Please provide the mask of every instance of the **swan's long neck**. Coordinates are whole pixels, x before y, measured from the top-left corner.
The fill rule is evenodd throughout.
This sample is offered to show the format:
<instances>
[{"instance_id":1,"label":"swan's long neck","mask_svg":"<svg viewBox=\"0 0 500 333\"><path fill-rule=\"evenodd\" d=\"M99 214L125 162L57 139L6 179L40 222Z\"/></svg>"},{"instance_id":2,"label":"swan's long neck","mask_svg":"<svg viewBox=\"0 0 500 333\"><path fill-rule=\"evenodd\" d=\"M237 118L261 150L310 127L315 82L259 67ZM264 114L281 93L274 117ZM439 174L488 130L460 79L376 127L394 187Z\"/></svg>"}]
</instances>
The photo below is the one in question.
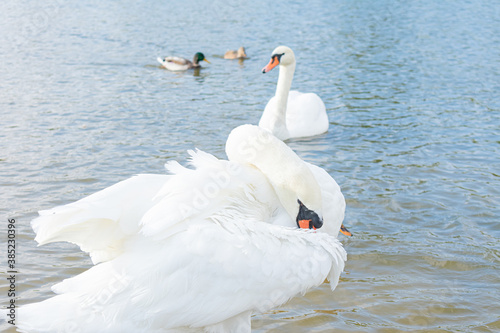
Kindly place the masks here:
<instances>
[{"instance_id":1,"label":"swan's long neck","mask_svg":"<svg viewBox=\"0 0 500 333\"><path fill-rule=\"evenodd\" d=\"M278 134L282 131L288 135L288 131L286 127L286 113L288 97L292 82L295 69L295 62L291 64L286 66L280 65L279 70L279 76L275 95L276 101L276 107L274 111L273 119L273 123L274 127L272 132ZM281 135L277 135L278 137L282 137Z\"/></svg>"},{"instance_id":2,"label":"swan's long neck","mask_svg":"<svg viewBox=\"0 0 500 333\"><path fill-rule=\"evenodd\" d=\"M248 125L242 125L232 131L228 138L226 145L226 152L230 161L252 164L260 170L268 179L274 188L282 204L293 219L297 216L298 210L298 204L297 199L299 199L309 208L321 215L322 209L321 190L314 176L304 161L301 160L287 145L267 131L256 126Z\"/></svg>"}]
</instances>

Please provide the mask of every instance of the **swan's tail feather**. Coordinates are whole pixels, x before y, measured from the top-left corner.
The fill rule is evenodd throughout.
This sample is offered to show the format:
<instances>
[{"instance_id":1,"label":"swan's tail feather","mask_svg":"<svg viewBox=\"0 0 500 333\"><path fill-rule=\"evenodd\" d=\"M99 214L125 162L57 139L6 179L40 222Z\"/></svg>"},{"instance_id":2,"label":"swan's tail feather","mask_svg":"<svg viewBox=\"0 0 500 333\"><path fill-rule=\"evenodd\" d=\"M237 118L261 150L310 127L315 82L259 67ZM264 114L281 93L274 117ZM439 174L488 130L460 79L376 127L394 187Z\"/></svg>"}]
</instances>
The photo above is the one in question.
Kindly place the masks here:
<instances>
[{"instance_id":1,"label":"swan's tail feather","mask_svg":"<svg viewBox=\"0 0 500 333\"><path fill-rule=\"evenodd\" d=\"M331 247L329 251L334 263L335 263L332 267L329 273L328 278L329 283L330 281L330 286L332 291L337 287L341 274L344 269L347 258L347 254L345 250L339 241L335 238L335 246Z\"/></svg>"}]
</instances>

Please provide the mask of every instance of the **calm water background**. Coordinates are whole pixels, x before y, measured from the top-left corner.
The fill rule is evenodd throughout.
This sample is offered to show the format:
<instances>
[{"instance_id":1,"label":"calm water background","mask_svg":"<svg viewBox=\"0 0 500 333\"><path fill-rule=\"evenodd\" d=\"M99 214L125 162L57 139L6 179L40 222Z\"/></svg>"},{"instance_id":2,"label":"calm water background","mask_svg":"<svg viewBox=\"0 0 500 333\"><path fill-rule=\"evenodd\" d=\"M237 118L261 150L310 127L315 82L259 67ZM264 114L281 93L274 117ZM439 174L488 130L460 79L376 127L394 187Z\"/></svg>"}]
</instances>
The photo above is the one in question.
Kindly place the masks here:
<instances>
[{"instance_id":1,"label":"calm water background","mask_svg":"<svg viewBox=\"0 0 500 333\"><path fill-rule=\"evenodd\" d=\"M74 201L137 173L164 173L163 164L170 159L185 160L187 149L197 147L225 159L224 142L230 130L243 123L257 124L266 103L274 93L278 71L263 75L260 71L277 45L284 44L294 49L298 62L292 89L316 92L325 102L331 123L328 134L288 142L303 158L325 168L341 186L347 201L346 224L356 236L342 239L349 256L346 269L334 294L324 285L274 311L253 316L254 332L375 332L411 331L460 332L500 331L500 233L498 225L500 213L500 3L493 1L278 1L202 2L84 1L23 1L3 1L0 6L0 205L2 220L0 236L5 245L7 218L17 219L18 305L49 298L51 285L91 267L88 257L72 244L53 244L37 248L29 223L39 210ZM198 72L172 73L158 67L155 57L175 54L191 58L199 50L212 62ZM225 51L244 45L250 58L242 62L220 59ZM0 279L2 306L8 302L6 279ZM6 246L2 244L1 273L6 272ZM1 328L10 331L4 321Z\"/></svg>"}]
</instances>

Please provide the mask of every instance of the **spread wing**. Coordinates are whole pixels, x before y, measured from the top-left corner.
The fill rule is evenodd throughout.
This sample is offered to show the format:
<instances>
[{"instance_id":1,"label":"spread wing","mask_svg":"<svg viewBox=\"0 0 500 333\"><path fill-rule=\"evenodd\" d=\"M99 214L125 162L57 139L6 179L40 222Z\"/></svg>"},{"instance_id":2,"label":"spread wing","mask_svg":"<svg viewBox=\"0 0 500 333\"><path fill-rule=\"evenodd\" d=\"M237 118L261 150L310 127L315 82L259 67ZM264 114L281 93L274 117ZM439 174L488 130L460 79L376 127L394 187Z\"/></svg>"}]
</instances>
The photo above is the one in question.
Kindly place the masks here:
<instances>
[{"instance_id":1,"label":"spread wing","mask_svg":"<svg viewBox=\"0 0 500 333\"><path fill-rule=\"evenodd\" d=\"M64 241L76 244L84 251L89 253L94 264L114 258L122 252L123 241L138 232L140 219L155 203L153 198L170 176L164 175L141 174L118 183L73 203L38 212L40 216L32 221L32 226L36 234L35 240L41 245L53 242Z\"/></svg>"}]
</instances>

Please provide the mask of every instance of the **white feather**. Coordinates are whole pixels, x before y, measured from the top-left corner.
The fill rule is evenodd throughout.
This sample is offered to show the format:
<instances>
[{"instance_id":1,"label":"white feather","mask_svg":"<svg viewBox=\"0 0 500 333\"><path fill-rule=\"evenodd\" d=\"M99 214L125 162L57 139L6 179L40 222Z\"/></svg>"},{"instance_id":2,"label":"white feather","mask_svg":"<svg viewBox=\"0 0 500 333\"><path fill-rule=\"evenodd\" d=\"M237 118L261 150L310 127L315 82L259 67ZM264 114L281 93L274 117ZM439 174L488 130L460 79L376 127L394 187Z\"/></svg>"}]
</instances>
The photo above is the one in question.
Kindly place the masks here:
<instances>
[{"instance_id":1,"label":"white feather","mask_svg":"<svg viewBox=\"0 0 500 333\"><path fill-rule=\"evenodd\" d=\"M32 221L32 226L36 234L35 240L41 245L53 242L64 241L76 244L84 251L89 253L94 264L114 258L121 253L124 240L138 232L140 219L144 213L154 206L155 202L153 198L160 188L170 177L166 175L154 175L142 174L123 181L71 204L56 207L49 210L39 211L40 216Z\"/></svg>"},{"instance_id":2,"label":"white feather","mask_svg":"<svg viewBox=\"0 0 500 333\"><path fill-rule=\"evenodd\" d=\"M279 77L275 95L271 98L266 106L259 123L260 127L267 129L279 138L283 140L290 138L303 137L318 135L327 131L329 126L329 122L324 103L318 95L314 93L302 93L298 91L290 91L291 84L294 76L296 62L294 54L292 50L285 46L279 46L274 50L272 54L282 54L279 65Z\"/></svg>"},{"instance_id":3,"label":"white feather","mask_svg":"<svg viewBox=\"0 0 500 333\"><path fill-rule=\"evenodd\" d=\"M138 175L74 203L44 212L33 223L39 241L44 243L63 240L76 243L93 256L94 262L102 262L81 274L55 285L52 290L58 295L45 301L24 306L19 309L19 330L29 332L57 332L78 330L82 332L186 332L198 329L208 332L250 332L250 317L253 312L269 310L329 279L333 291L344 267L346 253L336 238L342 218L332 218L330 209L325 210L325 226L317 231L297 229L294 218L288 214L276 192L276 187L284 184L272 180L277 177L264 160L257 158L257 164L267 172L245 162L243 154L240 161L222 161L200 150L190 153L192 170L171 162L167 167L174 175ZM320 191L328 199L328 191L339 188L326 173L290 156L286 161L305 165L293 167L291 171L306 170L329 185ZM262 134L257 126L242 126L233 133L232 143ZM266 148L284 155L295 154L275 138L268 142ZM182 211L180 205L191 206L192 210ZM335 225L329 229L330 218ZM281 168L285 174L291 170ZM332 231L331 235L321 230Z\"/></svg>"},{"instance_id":4,"label":"white feather","mask_svg":"<svg viewBox=\"0 0 500 333\"><path fill-rule=\"evenodd\" d=\"M157 60L161 65L171 71L184 71L192 67L192 63L188 60L180 57L173 56L169 56L162 59L163 58L158 57Z\"/></svg>"}]
</instances>

